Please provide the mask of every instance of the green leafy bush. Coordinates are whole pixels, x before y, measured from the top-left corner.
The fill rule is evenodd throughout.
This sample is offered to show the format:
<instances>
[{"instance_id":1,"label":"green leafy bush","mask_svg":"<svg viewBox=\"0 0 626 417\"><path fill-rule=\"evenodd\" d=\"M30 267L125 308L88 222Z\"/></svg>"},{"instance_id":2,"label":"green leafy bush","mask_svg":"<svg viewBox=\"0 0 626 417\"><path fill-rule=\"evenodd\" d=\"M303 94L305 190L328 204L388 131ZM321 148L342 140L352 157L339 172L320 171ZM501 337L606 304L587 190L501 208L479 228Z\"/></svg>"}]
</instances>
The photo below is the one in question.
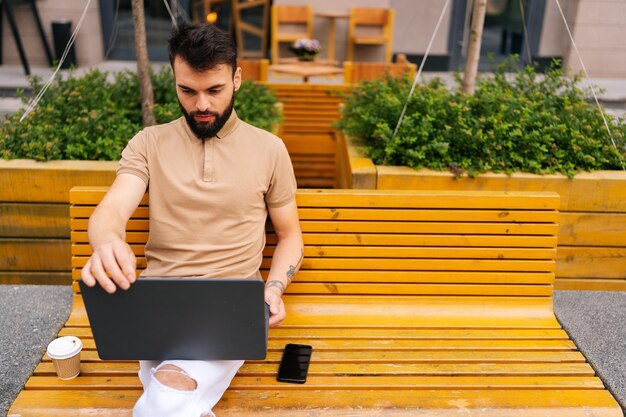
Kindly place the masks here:
<instances>
[{"instance_id":1,"label":"green leafy bush","mask_svg":"<svg viewBox=\"0 0 626 417\"><path fill-rule=\"evenodd\" d=\"M276 96L272 90L263 84L256 83L250 80L246 80L242 84L235 96L234 106L240 118L259 128L270 131L282 122L282 117L281 110L277 107L278 103Z\"/></svg>"},{"instance_id":2,"label":"green leafy bush","mask_svg":"<svg viewBox=\"0 0 626 417\"><path fill-rule=\"evenodd\" d=\"M564 77L563 72L554 65L543 75L538 75L532 67L517 70L514 60L499 66L494 74L480 76L474 96L462 93L458 85L450 91L439 79L419 85L410 99L406 114L395 138L393 133L410 89L412 79L387 77L383 80L363 82L349 92L338 126L345 134L362 140L367 154L376 164L399 165L440 170L449 169L458 174L463 170L471 175L487 171L500 172L563 173L571 177L579 170L621 169L620 154L626 160L626 122L609 116L613 137L619 151L612 144L598 108L588 101L589 91L578 89L579 77Z\"/></svg>"},{"instance_id":3,"label":"green leafy bush","mask_svg":"<svg viewBox=\"0 0 626 417\"><path fill-rule=\"evenodd\" d=\"M40 160L72 159L81 160L117 160L129 139L141 129L141 109L138 76L133 71L127 71L111 74L96 70L92 70L80 77L70 74L67 78L55 80L41 100L38 106L23 122L19 122L24 109L0 121L0 156L6 159L24 158ZM274 93L266 86L246 80L236 94L235 107L241 119L261 128L269 130L279 123L281 116ZM155 114L158 123L165 123L180 117L181 113L176 96L173 76L169 67L164 67L158 72L153 72L152 77L155 99ZM38 92L42 87L41 79L33 78L31 84L34 92ZM20 93L25 104L29 101Z\"/></svg>"}]
</instances>

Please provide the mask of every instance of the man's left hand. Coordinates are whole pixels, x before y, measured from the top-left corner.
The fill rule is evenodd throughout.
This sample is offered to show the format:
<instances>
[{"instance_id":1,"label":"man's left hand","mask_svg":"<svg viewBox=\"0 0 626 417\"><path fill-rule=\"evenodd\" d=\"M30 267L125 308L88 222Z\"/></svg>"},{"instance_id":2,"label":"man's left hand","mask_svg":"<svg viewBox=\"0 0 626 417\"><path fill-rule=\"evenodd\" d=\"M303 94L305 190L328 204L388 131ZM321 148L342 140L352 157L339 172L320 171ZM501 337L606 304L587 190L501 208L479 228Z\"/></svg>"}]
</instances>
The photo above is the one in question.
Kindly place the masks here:
<instances>
[{"instance_id":1,"label":"man's left hand","mask_svg":"<svg viewBox=\"0 0 626 417\"><path fill-rule=\"evenodd\" d=\"M270 313L269 326L274 327L280 325L286 317L286 312L284 304L281 297L282 293L278 288L272 287L266 288L265 289L265 302L269 305L270 309Z\"/></svg>"}]
</instances>

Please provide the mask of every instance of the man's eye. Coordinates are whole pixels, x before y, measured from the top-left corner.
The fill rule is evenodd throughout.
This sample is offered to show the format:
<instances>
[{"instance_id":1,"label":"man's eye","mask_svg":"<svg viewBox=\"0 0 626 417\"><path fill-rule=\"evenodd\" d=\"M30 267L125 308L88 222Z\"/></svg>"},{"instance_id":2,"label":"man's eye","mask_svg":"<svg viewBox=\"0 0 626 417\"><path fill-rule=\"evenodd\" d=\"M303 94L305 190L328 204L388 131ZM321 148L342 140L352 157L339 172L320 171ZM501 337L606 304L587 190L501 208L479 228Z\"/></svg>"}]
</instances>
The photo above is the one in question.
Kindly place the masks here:
<instances>
[{"instance_id":1,"label":"man's eye","mask_svg":"<svg viewBox=\"0 0 626 417\"><path fill-rule=\"evenodd\" d=\"M185 94L189 94L193 93L193 90L187 89L181 89L181 91Z\"/></svg>"}]
</instances>

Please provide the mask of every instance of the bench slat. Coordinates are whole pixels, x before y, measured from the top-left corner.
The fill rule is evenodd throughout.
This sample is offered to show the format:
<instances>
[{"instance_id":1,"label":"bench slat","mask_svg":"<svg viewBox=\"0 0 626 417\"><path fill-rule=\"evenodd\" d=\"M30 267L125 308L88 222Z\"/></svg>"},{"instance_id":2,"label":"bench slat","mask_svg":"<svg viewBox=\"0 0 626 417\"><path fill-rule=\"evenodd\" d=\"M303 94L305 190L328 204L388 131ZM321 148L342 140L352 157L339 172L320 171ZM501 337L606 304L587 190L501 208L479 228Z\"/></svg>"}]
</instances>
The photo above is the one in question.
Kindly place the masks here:
<instances>
[{"instance_id":1,"label":"bench slat","mask_svg":"<svg viewBox=\"0 0 626 417\"><path fill-rule=\"evenodd\" d=\"M528 222L535 223L544 222L548 223L558 221L559 215L556 211L526 210L459 210L441 209L437 210L425 209L418 210L404 209L357 209L341 208L337 209L321 208L300 208L298 211L300 220L370 220L375 219L381 221L449 221L456 222L506 222L510 223L521 222ZM95 206L71 206L69 215L73 218L88 219L93 213ZM148 219L149 213L147 206L142 206L133 213L133 218L139 218Z\"/></svg>"},{"instance_id":2,"label":"bench slat","mask_svg":"<svg viewBox=\"0 0 626 417\"><path fill-rule=\"evenodd\" d=\"M290 285L284 294L336 294L353 295L357 294L368 295L474 295L481 296L496 295L519 296L536 296L551 297L553 288L549 285L514 285L510 284L504 285L472 284L413 284L383 283L379 284L365 283L305 283L297 282Z\"/></svg>"},{"instance_id":3,"label":"bench slat","mask_svg":"<svg viewBox=\"0 0 626 417\"><path fill-rule=\"evenodd\" d=\"M309 259L317 257L383 258L446 258L457 259L461 258L482 259L512 259L535 260L539 259L546 260L554 259L557 250L550 248L477 248L455 247L414 247L392 246L305 246L304 253L305 258ZM72 245L72 255L91 256L92 251L90 245ZM144 255L144 245L131 245L134 255ZM266 245L263 255L267 257L272 257L275 250L275 245Z\"/></svg>"},{"instance_id":4,"label":"bench slat","mask_svg":"<svg viewBox=\"0 0 626 417\"><path fill-rule=\"evenodd\" d=\"M309 375L349 376L366 375L446 375L450 376L461 375L549 375L553 376L564 375L593 376L596 374L588 363L531 363L499 363L495 362L477 363L389 363L318 363L312 361L309 368ZM276 375L278 363L259 362L246 362L237 374L242 375Z\"/></svg>"},{"instance_id":5,"label":"bench slat","mask_svg":"<svg viewBox=\"0 0 626 417\"><path fill-rule=\"evenodd\" d=\"M517 339L534 340L569 340L567 333L561 329L418 329L407 329L345 328L341 329L331 328L291 328L286 326L270 329L269 337L315 340L320 339L333 339L348 340L353 339L368 340L381 338L399 340L410 340L414 339L423 340L433 339L440 340L464 340L469 339L478 340L482 339L495 340L513 340ZM65 327L60 331L59 336L71 335L93 339L91 328L87 327Z\"/></svg>"},{"instance_id":6,"label":"bench slat","mask_svg":"<svg viewBox=\"0 0 626 417\"><path fill-rule=\"evenodd\" d=\"M382 246L386 245L405 246L439 246L492 247L531 247L554 248L556 244L556 236L529 236L523 235L515 236L507 235L506 240L499 236L467 234L463 235L444 235L434 234L412 235L345 233L341 234L315 233L305 233L303 237L305 245L325 244L332 245L365 245ZM127 232L126 238L128 243L145 245L148 237L148 232ZM70 238L74 244L88 244L87 231L73 231ZM267 235L267 244L276 244L276 235L272 233Z\"/></svg>"},{"instance_id":7,"label":"bench slat","mask_svg":"<svg viewBox=\"0 0 626 417\"><path fill-rule=\"evenodd\" d=\"M547 272L501 272L497 271L489 272L453 271L378 271L376 275L378 282L397 283L440 283L489 284L552 284L554 280L554 274ZM298 275L294 278L294 282L367 282L372 273L365 271L342 271L320 270L300 270ZM72 278L76 280L80 279L80 270L75 268L72 272ZM266 279L269 271L263 268L261 275ZM78 287L75 287L76 293L80 292ZM142 271L138 270L138 274Z\"/></svg>"},{"instance_id":8,"label":"bench slat","mask_svg":"<svg viewBox=\"0 0 626 417\"><path fill-rule=\"evenodd\" d=\"M510 209L521 210L525 209L546 210L556 210L559 206L559 199L558 194L541 192L508 192L504 193L487 191L434 191L412 190L386 190L382 193L376 190L299 190L296 198L299 208L312 207L327 207L335 208L344 207L387 208L423 208L492 209L503 210ZM98 204L108 189L107 187L74 187L70 192L70 203L79 205L92 204ZM148 199L145 195L140 204L148 205ZM384 194L384 198L379 197Z\"/></svg>"},{"instance_id":9,"label":"bench slat","mask_svg":"<svg viewBox=\"0 0 626 417\"><path fill-rule=\"evenodd\" d=\"M293 417L295 413L302 414L305 406L318 417L344 417L357 412L359 416L372 417L383 415L391 417L414 417L421 414L436 417L456 417L471 415L475 417L544 417L548 415L558 417L622 417L621 410L613 405L615 401L608 391L595 389L549 390L534 389L522 390L495 389L491 390L431 390L407 389L370 391L366 389L356 390L327 390L321 395L307 395L303 402L303 394L307 392L306 388L288 390L267 390L262 397L254 390L228 390L213 411L221 417ZM24 390L19 395L8 416L49 417L77 415L79 409L89 409L89 416L130 417L132 408L140 394L140 390L84 390L78 397L73 391L61 390Z\"/></svg>"},{"instance_id":10,"label":"bench slat","mask_svg":"<svg viewBox=\"0 0 626 417\"><path fill-rule=\"evenodd\" d=\"M604 389L602 381L596 377L563 376L559 377L543 376L526 377L514 376L472 376L452 377L430 376L386 376L330 377L313 375L307 378L306 388L311 390L322 389L355 389L364 388L380 390L419 389L484 389L490 387L497 387L501 389L578 389L582 388L593 389ZM55 389L100 390L107 389L114 390L143 389L139 379L135 376L87 376L83 373L80 380L61 381L55 376L36 376L30 379L26 385L26 389ZM266 377L260 376L236 376L230 385L231 389L242 389L259 390L276 389L278 384L273 376ZM279 389L286 390L303 388L288 384L281 384Z\"/></svg>"},{"instance_id":11,"label":"bench slat","mask_svg":"<svg viewBox=\"0 0 626 417\"><path fill-rule=\"evenodd\" d=\"M483 223L477 222L471 223L433 222L377 222L371 221L367 222L353 221L300 221L302 233L314 232L339 233L388 233L411 234L415 233L422 234L475 234L520 235L556 235L559 227L555 224L533 223ZM148 231L148 220L130 219L127 225L127 231ZM86 231L88 226L88 219L72 219L70 223L71 229L77 231Z\"/></svg>"},{"instance_id":12,"label":"bench slat","mask_svg":"<svg viewBox=\"0 0 626 417\"><path fill-rule=\"evenodd\" d=\"M311 269L366 270L393 270L460 271L472 270L477 271L506 271L519 272L523 271L544 272L554 272L556 262L547 260L492 260L470 259L378 259L324 258L311 259L304 258L301 268L305 270ZM83 268L89 257L82 257L72 257L72 268ZM146 257L137 257L137 268L146 268ZM269 268L271 262L270 258L264 258L261 264L261 268Z\"/></svg>"},{"instance_id":13,"label":"bench slat","mask_svg":"<svg viewBox=\"0 0 626 417\"><path fill-rule=\"evenodd\" d=\"M86 376L136 376L139 369L138 361L100 361L92 350L81 363L81 375ZM56 374L52 362L48 359L44 359L37 367L35 371L35 375L42 376L51 376ZM485 367L492 368L494 364L490 362L481 367L473 368L481 373L485 372ZM537 369L544 369L540 365L535 363L534 368L527 368L526 371L530 374L536 373ZM276 367L268 366L267 372L270 376L275 377ZM238 375L241 376L249 374L245 368L240 371ZM384 375L395 375L392 369L388 369ZM585 367L578 367L577 370L584 369L585 373L589 373L589 369ZM453 373L446 377L452 379L458 377ZM553 378L564 377L568 378L572 376L558 375ZM504 352L507 354L518 354L518 352ZM545 372L539 372L534 377L540 376ZM432 371L432 368L421 368L422 370L426 369ZM504 371L504 368L498 367L499 371ZM506 368L509 369L521 369L520 368ZM515 375L518 377L523 378L523 376ZM258 369L254 371L258 374Z\"/></svg>"},{"instance_id":14,"label":"bench slat","mask_svg":"<svg viewBox=\"0 0 626 417\"><path fill-rule=\"evenodd\" d=\"M446 341L424 340L395 340L391 339L379 340L364 340L352 339L344 341L333 339L315 339L315 346L316 350L348 353L353 351L357 355L364 352L378 352L371 355L381 355L381 352L402 352L407 355L406 360L416 351L425 351L438 350L452 352L457 352L470 350L483 351L514 351L521 350L544 351L570 351L576 348L572 342L567 340L478 340L450 340ZM281 352L286 343L293 342L293 339L271 338L268 342L268 352ZM93 339L85 339L83 352L85 360L98 360ZM444 355L452 355L451 352Z\"/></svg>"},{"instance_id":15,"label":"bench slat","mask_svg":"<svg viewBox=\"0 0 626 417\"><path fill-rule=\"evenodd\" d=\"M437 350L407 350L391 349L387 351L359 349L350 351L346 350L327 350L322 347L314 350L311 361L317 363L403 363L407 364L416 363L484 363L498 364L503 363L584 363L586 358L579 352L568 350L556 351L500 350L494 349L493 351L481 350L481 345L474 351L469 348L446 350L435 348ZM275 339L264 361L249 361L246 363L271 363L278 364L281 359L284 339ZM86 339L83 349L92 351L84 360L90 360L95 349L94 339ZM43 361L49 361L49 357L45 356ZM367 345L361 341L361 345ZM482 344L483 349L486 344Z\"/></svg>"}]
</instances>

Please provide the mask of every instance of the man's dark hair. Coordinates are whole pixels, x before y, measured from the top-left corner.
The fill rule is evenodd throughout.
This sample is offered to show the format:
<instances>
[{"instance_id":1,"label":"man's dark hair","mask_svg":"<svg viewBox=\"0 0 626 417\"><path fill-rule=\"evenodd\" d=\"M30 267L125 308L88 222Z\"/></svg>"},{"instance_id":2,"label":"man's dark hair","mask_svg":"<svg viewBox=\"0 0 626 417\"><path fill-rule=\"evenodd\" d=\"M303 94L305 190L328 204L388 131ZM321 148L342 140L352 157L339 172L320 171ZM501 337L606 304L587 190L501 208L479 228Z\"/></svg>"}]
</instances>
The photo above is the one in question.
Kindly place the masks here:
<instances>
[{"instance_id":1,"label":"man's dark hair","mask_svg":"<svg viewBox=\"0 0 626 417\"><path fill-rule=\"evenodd\" d=\"M173 67L175 57L178 56L196 71L203 71L211 69L221 64L226 64L231 66L234 76L237 66L237 48L231 35L213 25L205 24L196 24L185 22L181 22L178 27L172 30L172 34L168 42L168 49L170 62Z\"/></svg>"}]
</instances>

